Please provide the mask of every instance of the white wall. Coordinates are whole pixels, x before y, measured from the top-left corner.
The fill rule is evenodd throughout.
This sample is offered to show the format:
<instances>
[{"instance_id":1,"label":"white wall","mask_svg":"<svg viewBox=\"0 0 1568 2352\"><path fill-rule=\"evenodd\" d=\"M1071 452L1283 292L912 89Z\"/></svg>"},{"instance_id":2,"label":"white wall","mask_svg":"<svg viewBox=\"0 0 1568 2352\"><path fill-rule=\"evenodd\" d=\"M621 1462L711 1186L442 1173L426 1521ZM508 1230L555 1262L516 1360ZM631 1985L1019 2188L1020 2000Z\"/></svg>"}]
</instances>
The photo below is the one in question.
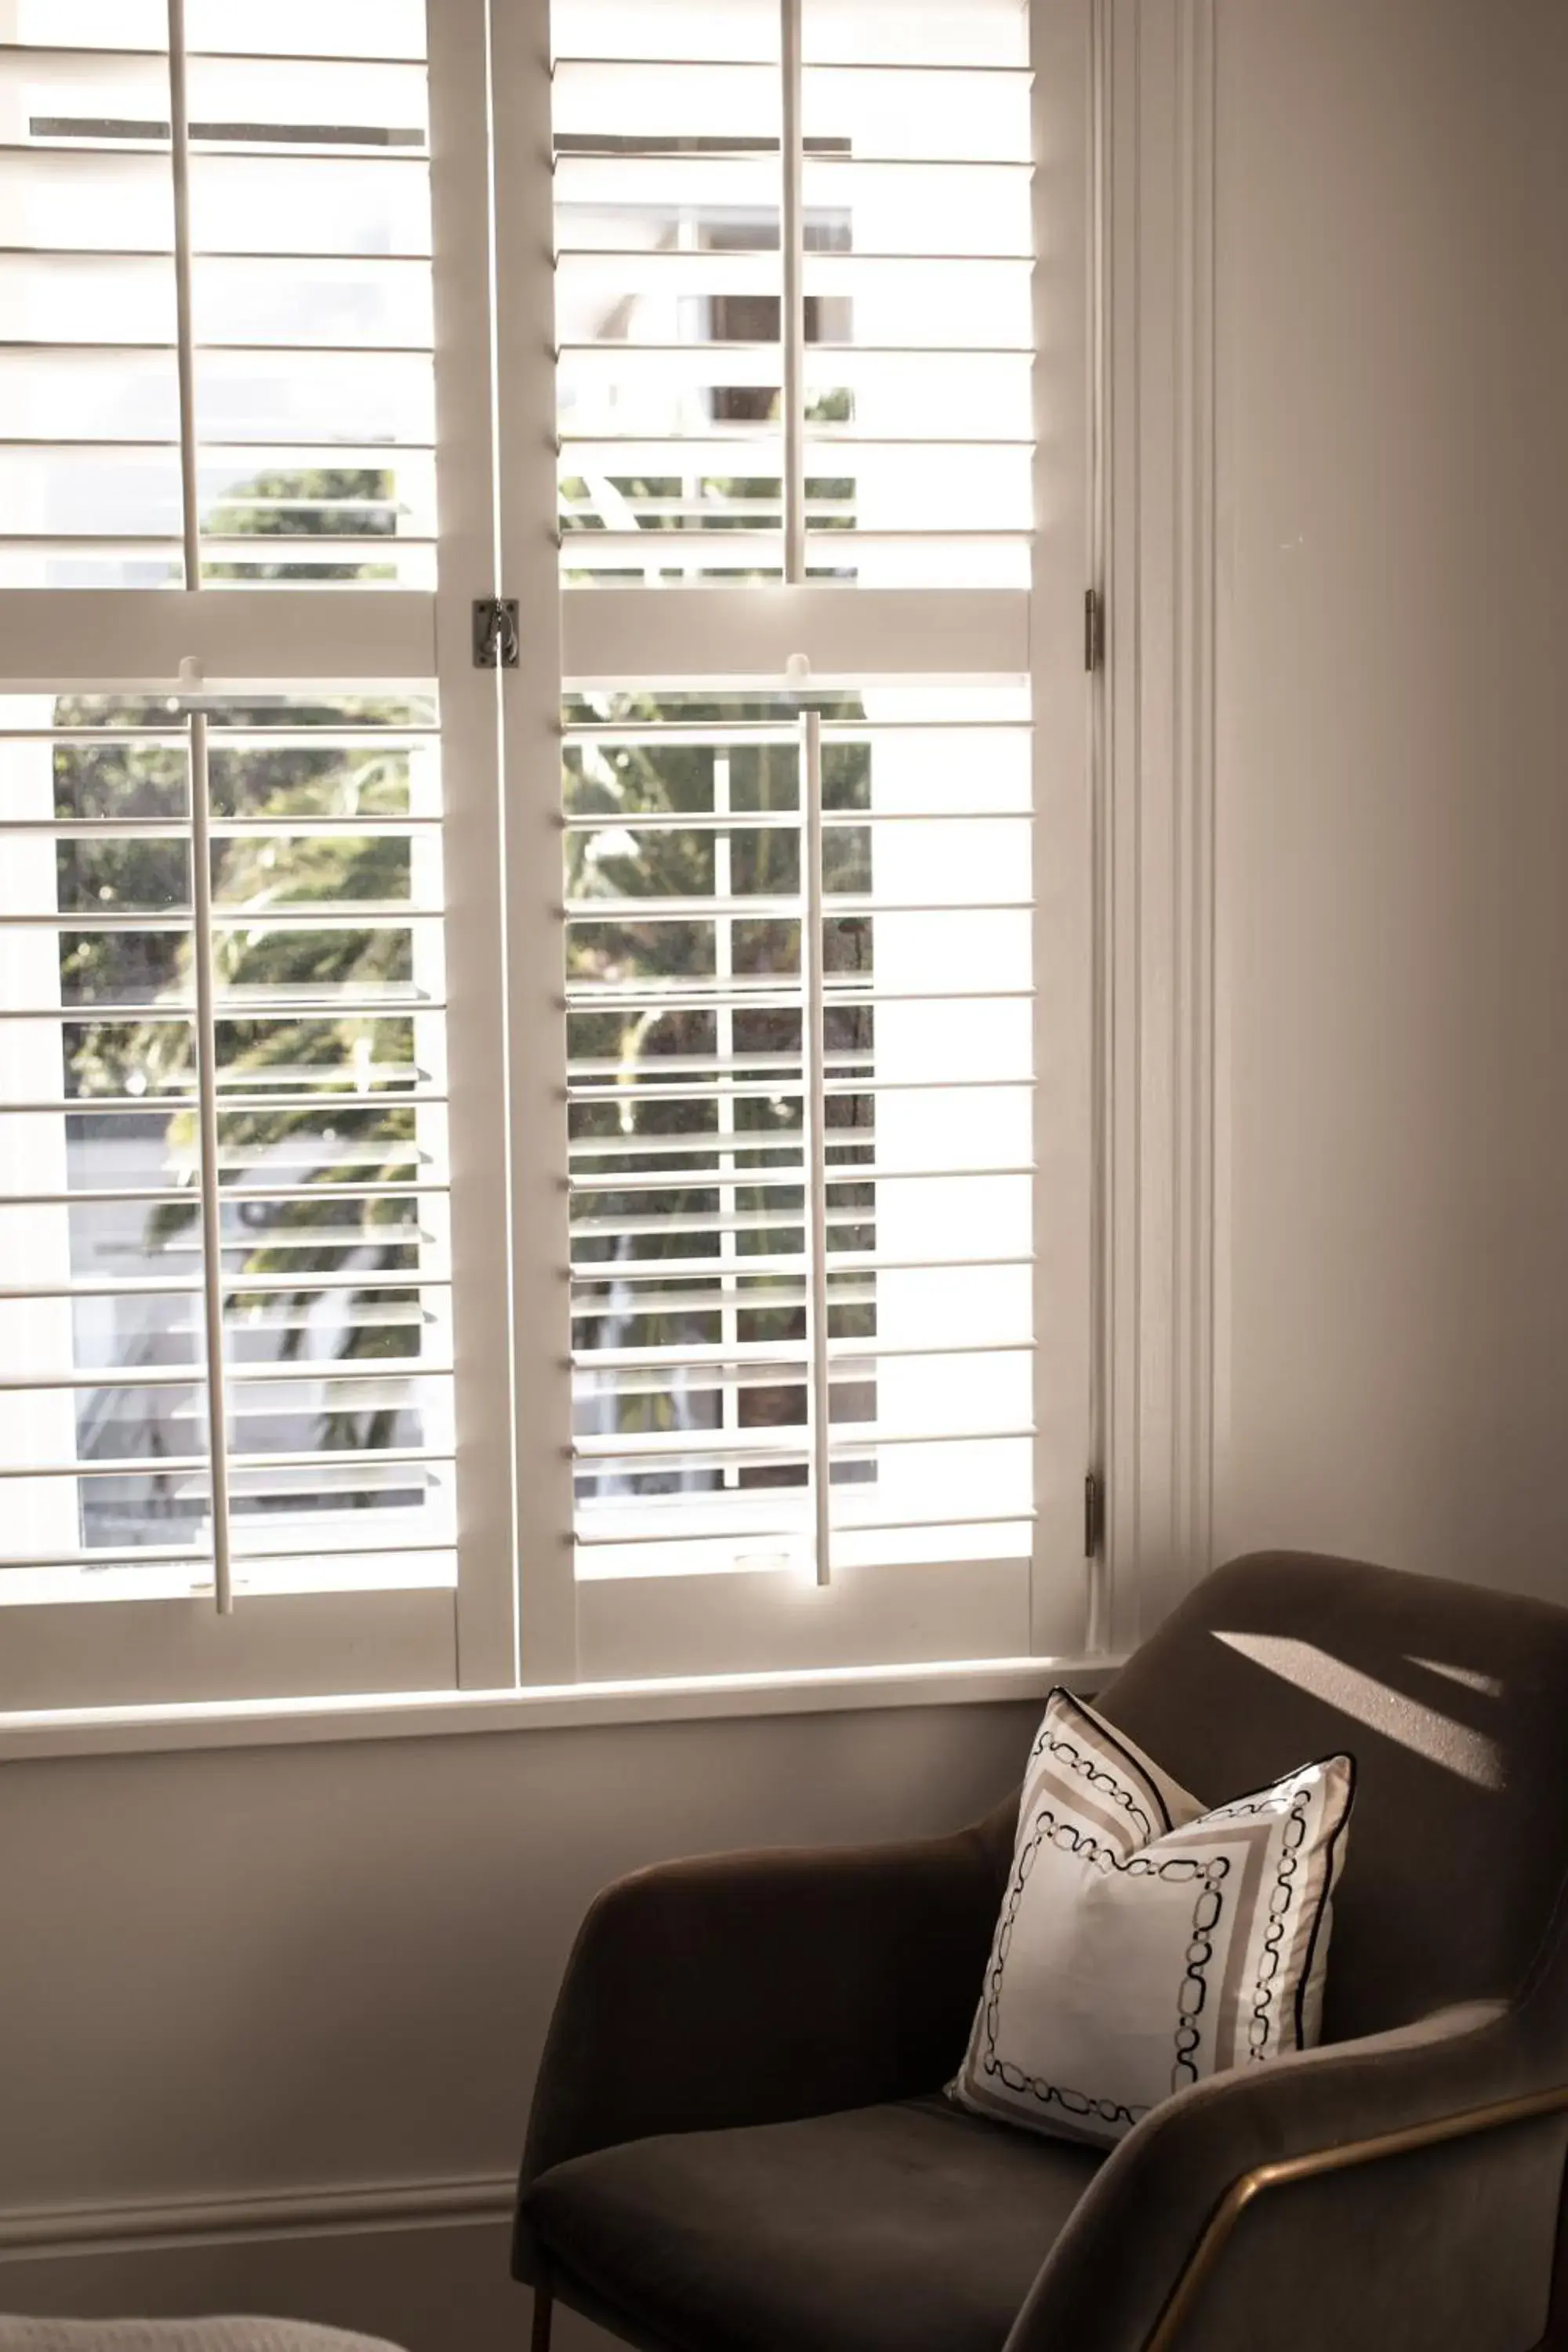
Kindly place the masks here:
<instances>
[{"instance_id":1,"label":"white wall","mask_svg":"<svg viewBox=\"0 0 1568 2352\"><path fill-rule=\"evenodd\" d=\"M1545 0L1220 0L1217 209L1221 1135L1229 1139L1228 1202L1222 1160L1218 1549L1293 1542L1568 1598L1568 7Z\"/></svg>"},{"instance_id":2,"label":"white wall","mask_svg":"<svg viewBox=\"0 0 1568 2352\"><path fill-rule=\"evenodd\" d=\"M746 1844L818 1843L945 1831L978 1815L1016 1781L1037 1708L1030 1703L30 1763L0 1769L0 2222L33 2210L501 2178L516 2165L534 2063L571 1937L593 1893L613 1875L653 1859ZM527 2299L506 2284L505 2229L491 2226L0 2263L0 2311L268 2307L385 2330L422 2352L469 2352L517 2339Z\"/></svg>"}]
</instances>

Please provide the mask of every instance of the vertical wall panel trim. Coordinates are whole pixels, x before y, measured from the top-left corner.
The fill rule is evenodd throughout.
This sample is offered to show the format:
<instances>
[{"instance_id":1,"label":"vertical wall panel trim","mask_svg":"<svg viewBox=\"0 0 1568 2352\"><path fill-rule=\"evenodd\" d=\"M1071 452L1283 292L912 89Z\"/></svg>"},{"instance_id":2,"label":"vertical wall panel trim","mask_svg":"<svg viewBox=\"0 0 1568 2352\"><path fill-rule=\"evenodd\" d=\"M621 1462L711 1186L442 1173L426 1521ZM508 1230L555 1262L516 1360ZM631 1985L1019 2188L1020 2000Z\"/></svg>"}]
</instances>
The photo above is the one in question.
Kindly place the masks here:
<instances>
[{"instance_id":1,"label":"vertical wall panel trim","mask_svg":"<svg viewBox=\"0 0 1568 2352\"><path fill-rule=\"evenodd\" d=\"M1095 1333L1097 1097L1095 1041L1097 723L1101 681L1084 671L1084 593L1102 572L1095 531L1095 114L1097 0L1058 0L1032 10L1034 451L1032 471L1035 522L1028 651L1034 725L1033 775L1035 1252L1034 1331L1044 1338L1034 1364L1036 1519L1030 1580L1030 1644L1041 1655L1086 1646L1098 1637L1101 1578L1084 1556L1084 1475L1099 1455Z\"/></svg>"},{"instance_id":2,"label":"vertical wall panel trim","mask_svg":"<svg viewBox=\"0 0 1568 2352\"><path fill-rule=\"evenodd\" d=\"M1215 0L1105 0L1100 184L1104 336L1102 519L1110 611L1102 788L1105 1444L1110 1610L1105 1637L1118 1648L1132 1646L1210 1563L1213 1468L1215 1068L1214 529L1214 181Z\"/></svg>"}]
</instances>

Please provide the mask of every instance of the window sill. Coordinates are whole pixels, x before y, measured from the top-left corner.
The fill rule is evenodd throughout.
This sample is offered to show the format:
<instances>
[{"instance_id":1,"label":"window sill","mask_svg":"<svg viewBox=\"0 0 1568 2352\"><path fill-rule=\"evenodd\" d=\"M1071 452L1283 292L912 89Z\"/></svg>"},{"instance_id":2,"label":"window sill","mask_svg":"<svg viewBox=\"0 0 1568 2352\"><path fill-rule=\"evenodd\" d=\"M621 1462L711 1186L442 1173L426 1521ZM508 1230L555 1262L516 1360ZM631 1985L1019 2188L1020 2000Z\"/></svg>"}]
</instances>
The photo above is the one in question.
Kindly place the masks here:
<instances>
[{"instance_id":1,"label":"window sill","mask_svg":"<svg viewBox=\"0 0 1568 2352\"><path fill-rule=\"evenodd\" d=\"M866 1667L479 1691L458 1691L0 1714L0 1761L463 1735L1039 1699L1057 1683L1091 1694L1121 1662L1116 1657L1027 1657L910 1666Z\"/></svg>"}]
</instances>

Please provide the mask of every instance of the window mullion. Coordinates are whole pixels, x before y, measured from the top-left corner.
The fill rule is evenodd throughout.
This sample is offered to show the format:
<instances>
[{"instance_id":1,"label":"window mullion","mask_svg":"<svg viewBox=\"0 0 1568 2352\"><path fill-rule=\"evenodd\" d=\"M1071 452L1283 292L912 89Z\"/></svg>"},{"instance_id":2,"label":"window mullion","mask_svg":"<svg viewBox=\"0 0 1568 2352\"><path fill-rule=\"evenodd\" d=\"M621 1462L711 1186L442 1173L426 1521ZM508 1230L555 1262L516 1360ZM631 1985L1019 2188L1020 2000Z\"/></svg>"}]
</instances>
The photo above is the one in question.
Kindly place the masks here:
<instances>
[{"instance_id":1,"label":"window mullion","mask_svg":"<svg viewBox=\"0 0 1568 2352\"><path fill-rule=\"evenodd\" d=\"M437 653L443 740L447 993L451 1010L443 1030L449 1073L455 1420L461 1478L458 1490L458 1682L468 1689L513 1685L519 1673L513 1322L510 1273L511 1194L506 1066L510 979L503 895L505 820L497 674L473 666L471 601L501 592L507 575L498 570L497 473L492 374L491 165L487 128L491 71L485 0L446 0L428 13L432 222L437 366L435 394L439 497Z\"/></svg>"},{"instance_id":2,"label":"window mullion","mask_svg":"<svg viewBox=\"0 0 1568 2352\"><path fill-rule=\"evenodd\" d=\"M492 12L495 250L497 379L505 389L498 426L502 578L526 617L517 667L502 674L504 829L500 859L506 908L508 1039L511 1320L514 1340L521 1676L525 1684L569 1682L577 1673L577 1605L571 1540L573 1514L565 1054L560 833L561 683L552 136L548 0L529 0Z\"/></svg>"}]
</instances>

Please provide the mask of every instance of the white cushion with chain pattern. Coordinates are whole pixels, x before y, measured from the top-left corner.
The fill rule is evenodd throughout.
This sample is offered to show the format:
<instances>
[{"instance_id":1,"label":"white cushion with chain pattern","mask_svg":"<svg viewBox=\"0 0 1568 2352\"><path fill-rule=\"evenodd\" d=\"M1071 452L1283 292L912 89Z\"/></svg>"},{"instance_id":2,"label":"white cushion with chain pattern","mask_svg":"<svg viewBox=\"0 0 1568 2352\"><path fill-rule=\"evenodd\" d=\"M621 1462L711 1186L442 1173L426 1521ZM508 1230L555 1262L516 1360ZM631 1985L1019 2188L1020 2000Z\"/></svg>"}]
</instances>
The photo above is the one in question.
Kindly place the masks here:
<instances>
[{"instance_id":1,"label":"white cushion with chain pattern","mask_svg":"<svg viewBox=\"0 0 1568 2352\"><path fill-rule=\"evenodd\" d=\"M1354 1781L1353 1759L1336 1754L1207 1811L1086 1703L1061 1688L1051 1692L1025 1778L1014 1856L967 2053L950 2093L963 2105L993 2118L1075 2138L1113 2143L1162 2099L1205 2076L1314 2044L1319 2037L1333 1887L1343 1863Z\"/></svg>"}]
</instances>

